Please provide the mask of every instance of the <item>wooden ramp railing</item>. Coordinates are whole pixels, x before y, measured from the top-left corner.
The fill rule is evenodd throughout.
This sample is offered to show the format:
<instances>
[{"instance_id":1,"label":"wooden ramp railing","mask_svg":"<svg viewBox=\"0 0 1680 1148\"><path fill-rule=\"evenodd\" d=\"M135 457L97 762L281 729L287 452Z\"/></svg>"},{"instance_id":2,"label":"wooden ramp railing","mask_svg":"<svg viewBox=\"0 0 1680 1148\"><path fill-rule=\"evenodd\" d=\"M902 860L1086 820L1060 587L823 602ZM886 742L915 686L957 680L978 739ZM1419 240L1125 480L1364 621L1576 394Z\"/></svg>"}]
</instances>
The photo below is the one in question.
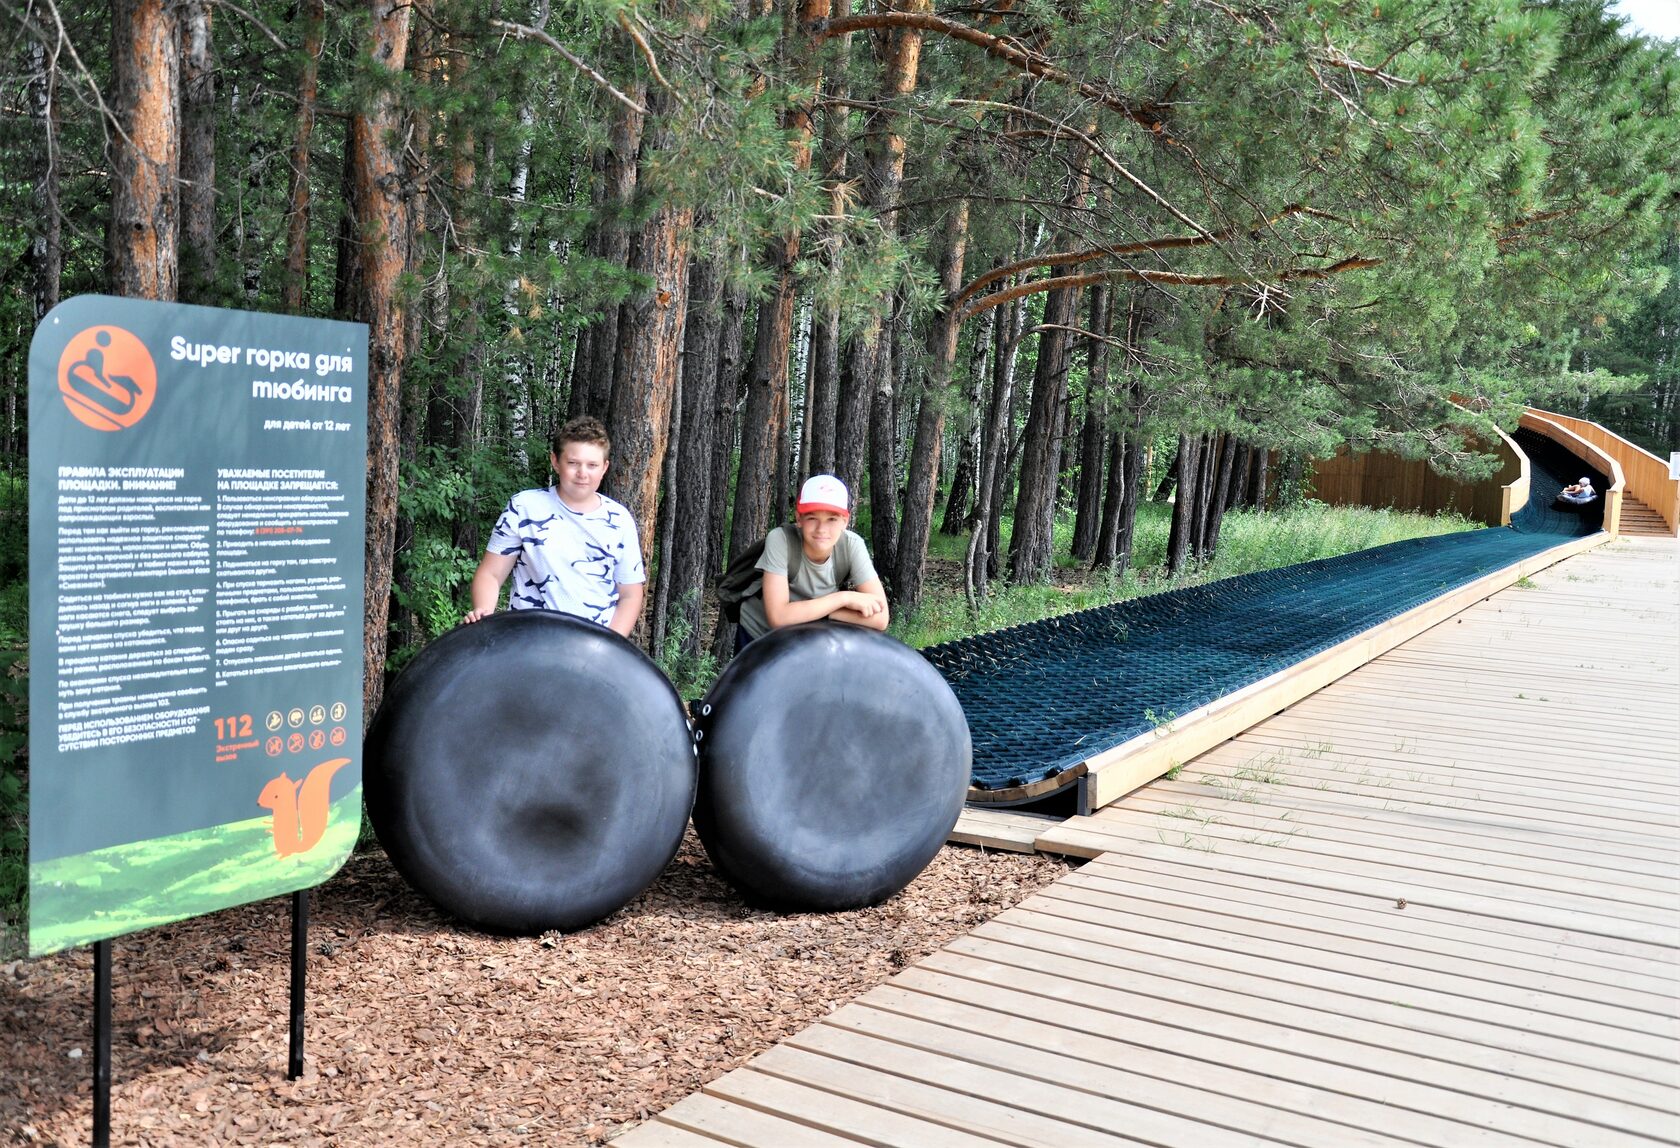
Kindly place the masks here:
<instances>
[{"instance_id":1,"label":"wooden ramp railing","mask_svg":"<svg viewBox=\"0 0 1680 1148\"><path fill-rule=\"evenodd\" d=\"M1551 416L1529 409L1520 417L1519 426L1548 438L1559 444L1608 477L1609 487L1604 493L1603 529L1613 538L1619 536L1622 501L1627 485L1623 470L1616 457Z\"/></svg>"},{"instance_id":2,"label":"wooden ramp railing","mask_svg":"<svg viewBox=\"0 0 1680 1148\"><path fill-rule=\"evenodd\" d=\"M1490 526L1509 525L1513 514L1527 504L1530 482L1529 460L1507 433L1496 428L1497 441L1476 446L1477 450L1495 455L1500 462L1494 476L1476 483L1435 472L1425 459L1408 459L1383 451L1352 452L1343 447L1334 457L1313 461L1312 485L1315 497L1329 505L1344 506L1394 507L1432 514L1449 511Z\"/></svg>"},{"instance_id":3,"label":"wooden ramp railing","mask_svg":"<svg viewBox=\"0 0 1680 1148\"><path fill-rule=\"evenodd\" d=\"M1680 534L1680 478L1670 478L1668 464L1664 460L1593 422L1536 408L1528 408L1527 414L1547 421L1562 428L1616 460L1624 476L1627 493L1662 519L1669 535Z\"/></svg>"}]
</instances>

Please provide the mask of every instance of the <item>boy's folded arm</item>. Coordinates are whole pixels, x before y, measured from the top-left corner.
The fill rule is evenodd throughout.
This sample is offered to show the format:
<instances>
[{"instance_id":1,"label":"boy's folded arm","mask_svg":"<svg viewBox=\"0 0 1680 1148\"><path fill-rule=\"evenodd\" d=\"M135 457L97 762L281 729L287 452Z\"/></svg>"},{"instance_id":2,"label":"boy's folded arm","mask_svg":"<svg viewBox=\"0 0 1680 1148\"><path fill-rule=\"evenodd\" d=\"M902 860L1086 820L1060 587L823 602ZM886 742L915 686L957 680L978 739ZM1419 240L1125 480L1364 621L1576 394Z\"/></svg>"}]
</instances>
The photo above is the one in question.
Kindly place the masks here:
<instances>
[{"instance_id":1,"label":"boy's folded arm","mask_svg":"<svg viewBox=\"0 0 1680 1148\"><path fill-rule=\"evenodd\" d=\"M765 570L763 574L761 592L767 622L774 629L827 618L844 604L840 594L799 601L791 601L786 573Z\"/></svg>"},{"instance_id":2,"label":"boy's folded arm","mask_svg":"<svg viewBox=\"0 0 1680 1148\"><path fill-rule=\"evenodd\" d=\"M848 607L841 609L830 615L831 619L885 632L890 624L890 611L882 582L877 578L857 585L854 593L874 602L876 606L868 612Z\"/></svg>"},{"instance_id":3,"label":"boy's folded arm","mask_svg":"<svg viewBox=\"0 0 1680 1148\"><path fill-rule=\"evenodd\" d=\"M767 621L773 629L826 618L876 629L885 629L887 624L887 609L885 595L878 581L868 583L855 590L842 590L822 597L795 602L790 600L786 575L765 571L761 592ZM867 601L871 599L878 603L877 611L866 615Z\"/></svg>"}]
</instances>

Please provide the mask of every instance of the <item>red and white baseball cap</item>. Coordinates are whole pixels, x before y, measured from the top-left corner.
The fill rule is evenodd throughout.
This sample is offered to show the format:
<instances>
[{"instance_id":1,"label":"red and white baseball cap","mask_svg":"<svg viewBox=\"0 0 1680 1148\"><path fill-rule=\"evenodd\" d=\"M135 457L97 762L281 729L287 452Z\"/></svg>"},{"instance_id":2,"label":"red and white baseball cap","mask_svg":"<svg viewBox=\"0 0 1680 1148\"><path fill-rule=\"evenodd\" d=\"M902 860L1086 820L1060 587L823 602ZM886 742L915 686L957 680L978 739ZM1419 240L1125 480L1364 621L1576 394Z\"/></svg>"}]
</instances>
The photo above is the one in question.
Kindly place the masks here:
<instances>
[{"instance_id":1,"label":"red and white baseball cap","mask_svg":"<svg viewBox=\"0 0 1680 1148\"><path fill-rule=\"evenodd\" d=\"M820 474L811 477L803 484L796 507L796 513L801 514L826 511L849 516L849 496L845 484L834 475Z\"/></svg>"}]
</instances>

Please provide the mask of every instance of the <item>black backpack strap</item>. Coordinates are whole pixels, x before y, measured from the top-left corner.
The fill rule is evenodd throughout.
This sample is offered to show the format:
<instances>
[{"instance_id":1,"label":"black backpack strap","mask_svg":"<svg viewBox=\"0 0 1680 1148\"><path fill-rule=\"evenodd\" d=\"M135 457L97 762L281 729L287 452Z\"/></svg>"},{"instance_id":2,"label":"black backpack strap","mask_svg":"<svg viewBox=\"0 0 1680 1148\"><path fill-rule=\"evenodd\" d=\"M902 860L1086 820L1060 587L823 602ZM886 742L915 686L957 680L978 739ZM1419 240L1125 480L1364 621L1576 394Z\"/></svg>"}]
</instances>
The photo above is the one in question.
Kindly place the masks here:
<instances>
[{"instance_id":1,"label":"black backpack strap","mask_svg":"<svg viewBox=\"0 0 1680 1148\"><path fill-rule=\"evenodd\" d=\"M785 533L788 551L786 577L790 586L801 562L803 561L803 540L801 532L796 524L785 524L782 528Z\"/></svg>"}]
</instances>

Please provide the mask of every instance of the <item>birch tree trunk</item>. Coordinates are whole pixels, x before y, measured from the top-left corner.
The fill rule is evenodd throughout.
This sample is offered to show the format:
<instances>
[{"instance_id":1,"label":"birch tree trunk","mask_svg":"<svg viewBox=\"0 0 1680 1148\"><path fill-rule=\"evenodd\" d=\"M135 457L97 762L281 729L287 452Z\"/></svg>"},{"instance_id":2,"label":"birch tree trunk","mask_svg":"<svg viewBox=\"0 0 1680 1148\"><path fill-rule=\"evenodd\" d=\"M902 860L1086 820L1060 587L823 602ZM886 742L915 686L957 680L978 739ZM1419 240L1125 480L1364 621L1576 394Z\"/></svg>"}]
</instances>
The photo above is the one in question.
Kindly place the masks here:
<instances>
[{"instance_id":1,"label":"birch tree trunk","mask_svg":"<svg viewBox=\"0 0 1680 1148\"><path fill-rule=\"evenodd\" d=\"M29 95L31 116L42 147L35 174L33 200L41 215L40 228L33 236L30 249L31 281L35 320L39 320L59 302L63 262L62 225L59 184L59 110L57 98L57 64L39 40L31 38L28 43L30 67Z\"/></svg>"},{"instance_id":2,"label":"birch tree trunk","mask_svg":"<svg viewBox=\"0 0 1680 1148\"><path fill-rule=\"evenodd\" d=\"M215 70L209 0L184 0L179 4L181 69L181 216L180 297L183 302L211 304L216 301L217 266L215 236L216 163Z\"/></svg>"}]
</instances>

